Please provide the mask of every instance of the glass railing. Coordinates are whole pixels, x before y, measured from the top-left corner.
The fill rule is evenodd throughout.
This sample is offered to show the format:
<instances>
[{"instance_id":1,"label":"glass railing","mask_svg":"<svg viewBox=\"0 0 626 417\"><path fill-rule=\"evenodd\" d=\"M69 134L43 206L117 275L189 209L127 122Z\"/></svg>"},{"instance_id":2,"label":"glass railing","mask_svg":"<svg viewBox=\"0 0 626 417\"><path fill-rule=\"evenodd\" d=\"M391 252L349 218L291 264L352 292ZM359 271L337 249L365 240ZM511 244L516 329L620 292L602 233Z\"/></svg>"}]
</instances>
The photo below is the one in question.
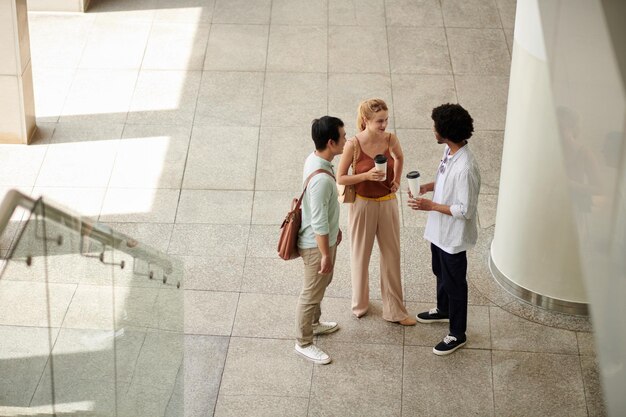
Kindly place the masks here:
<instances>
[{"instance_id":1,"label":"glass railing","mask_svg":"<svg viewBox=\"0 0 626 417\"><path fill-rule=\"evenodd\" d=\"M16 191L9 191L0 208L0 233L7 228L13 211L21 205L31 213L21 224L3 265L0 277L0 416L122 416L126 417L183 416L183 309L182 268L178 261L104 225L92 222L42 199L34 200Z\"/></svg>"}]
</instances>

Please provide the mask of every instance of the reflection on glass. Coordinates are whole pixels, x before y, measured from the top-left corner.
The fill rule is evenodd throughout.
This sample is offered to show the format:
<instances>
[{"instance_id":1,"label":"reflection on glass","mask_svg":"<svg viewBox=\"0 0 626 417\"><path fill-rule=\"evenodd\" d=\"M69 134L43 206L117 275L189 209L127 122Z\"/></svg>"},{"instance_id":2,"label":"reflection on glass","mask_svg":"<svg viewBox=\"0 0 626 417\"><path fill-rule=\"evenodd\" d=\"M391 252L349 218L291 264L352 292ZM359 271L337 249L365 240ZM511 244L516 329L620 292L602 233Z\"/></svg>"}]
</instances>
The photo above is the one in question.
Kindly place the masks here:
<instances>
[{"instance_id":1,"label":"reflection on glass","mask_svg":"<svg viewBox=\"0 0 626 417\"><path fill-rule=\"evenodd\" d=\"M0 280L0 374L13 376L0 379L0 416L23 415L20 410L48 415L141 416L183 416L182 390L183 336L183 293L180 285L182 267L163 255L135 240L100 224L93 224L39 200L9 256Z\"/></svg>"}]
</instances>

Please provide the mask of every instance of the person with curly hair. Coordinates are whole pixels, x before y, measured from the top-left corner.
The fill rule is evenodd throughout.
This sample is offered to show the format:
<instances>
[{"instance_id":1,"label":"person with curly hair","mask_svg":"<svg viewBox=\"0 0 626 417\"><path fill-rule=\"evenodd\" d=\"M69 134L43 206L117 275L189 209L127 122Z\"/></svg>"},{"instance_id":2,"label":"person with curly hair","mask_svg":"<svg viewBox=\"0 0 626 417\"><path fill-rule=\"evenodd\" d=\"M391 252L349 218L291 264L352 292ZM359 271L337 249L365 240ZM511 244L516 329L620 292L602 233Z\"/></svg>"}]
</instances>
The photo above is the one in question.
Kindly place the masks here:
<instances>
[{"instance_id":1,"label":"person with curly hair","mask_svg":"<svg viewBox=\"0 0 626 417\"><path fill-rule=\"evenodd\" d=\"M382 316L384 320L407 326L415 325L416 321L407 311L404 304L401 277L400 226L398 204L395 193L399 189L403 166L403 152L397 136L386 131L388 123L388 107L382 99L369 99L360 103L356 123L358 134L347 142L339 163L337 181L341 185L356 185L356 200L350 205L349 216L351 247L352 314L359 319L369 311L369 266L374 240L377 239L380 252L380 284L383 309ZM386 172L377 169L374 160L378 155L383 155L387 158ZM347 173L352 164L352 175Z\"/></svg>"},{"instance_id":2,"label":"person with curly hair","mask_svg":"<svg viewBox=\"0 0 626 417\"><path fill-rule=\"evenodd\" d=\"M424 235L425 239L431 242L432 270L436 278L437 306L426 312L419 313L416 317L420 323L449 322L449 334L433 348L433 353L440 356L449 354L466 344L467 310L468 301L467 268L467 260L466 251L475 245L477 238L477 205L481 182L478 164L467 143L473 132L473 118L461 105L448 103L434 108L431 116L434 122L433 131L437 143L445 145L443 156L437 170L435 181L420 186L420 196L410 195L408 205L414 210L429 211ZM426 192L434 192L432 200L422 197Z\"/></svg>"}]
</instances>

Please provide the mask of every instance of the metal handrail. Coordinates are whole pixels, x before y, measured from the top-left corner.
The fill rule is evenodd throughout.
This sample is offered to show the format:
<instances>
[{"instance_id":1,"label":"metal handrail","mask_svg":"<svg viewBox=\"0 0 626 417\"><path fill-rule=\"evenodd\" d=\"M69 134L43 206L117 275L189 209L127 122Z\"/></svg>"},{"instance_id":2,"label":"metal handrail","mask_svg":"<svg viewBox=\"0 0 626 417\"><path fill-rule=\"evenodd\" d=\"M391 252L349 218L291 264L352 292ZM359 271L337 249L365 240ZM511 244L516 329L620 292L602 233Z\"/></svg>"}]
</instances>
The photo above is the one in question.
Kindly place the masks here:
<instances>
[{"instance_id":1,"label":"metal handrail","mask_svg":"<svg viewBox=\"0 0 626 417\"><path fill-rule=\"evenodd\" d=\"M128 254L134 258L143 260L153 265L157 265L163 269L164 273L169 274L174 270L172 264L165 254L139 244L131 247L127 243L135 241L130 237L113 230L104 225L93 222L86 218L68 213L68 211L40 198L36 200L16 190L12 189L8 191L0 206L0 234L4 232L16 208L20 207L33 212L38 202L43 202L45 209L45 217L61 225L76 224L79 228L81 236L88 236L104 245Z\"/></svg>"}]
</instances>

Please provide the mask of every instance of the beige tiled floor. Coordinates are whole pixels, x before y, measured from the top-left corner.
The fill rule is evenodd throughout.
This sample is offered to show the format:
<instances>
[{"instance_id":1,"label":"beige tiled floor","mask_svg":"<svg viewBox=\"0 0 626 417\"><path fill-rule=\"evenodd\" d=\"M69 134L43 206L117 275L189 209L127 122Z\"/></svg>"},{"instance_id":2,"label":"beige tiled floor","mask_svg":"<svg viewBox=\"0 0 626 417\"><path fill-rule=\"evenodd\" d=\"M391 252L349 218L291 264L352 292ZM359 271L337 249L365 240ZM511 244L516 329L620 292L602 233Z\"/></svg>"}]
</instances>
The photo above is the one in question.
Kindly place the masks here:
<instances>
[{"instance_id":1,"label":"beige tiled floor","mask_svg":"<svg viewBox=\"0 0 626 417\"><path fill-rule=\"evenodd\" d=\"M34 145L0 147L0 192L16 187L35 196L44 194L185 261L185 416L538 416L595 416L604 414L589 323L586 319L569 319L520 304L491 281L485 257L495 220L515 7L515 0L94 0L87 14L29 14L39 136ZM481 241L470 257L469 344L451 357L437 358L430 350L447 331L443 324L405 328L382 321L376 252L371 260L371 313L359 321L350 317L349 236L339 250L335 279L324 302L324 318L340 321L341 330L318 341L334 358L333 364L319 368L293 354L294 307L301 279L301 261L278 261L274 248L280 222L301 181L302 162L312 147L308 132L311 119L328 113L342 117L351 136L358 100L379 96L390 104L390 128L398 134L406 154L406 170L419 169L427 180L431 177L442 150L432 141L430 109L443 102L461 102L475 118L477 131L471 142L482 168ZM431 307L435 293L427 244L421 238L426 217L407 210L401 193L403 277L408 309L414 313ZM16 294L28 300L17 313L0 305L0 335L24 334L26 338L44 337L15 325L29 326L29 312L44 294L30 292L23 282L0 282L0 301ZM64 310L51 312L57 327L67 317L75 322L98 319L85 313L90 295L76 283L54 283L50 288ZM19 382L24 397L43 405L46 394L24 379ZM142 303L153 303L156 296L152 289L130 309L136 320L149 320L141 310ZM176 378L171 368L163 367L163 373L145 378ZM0 255L4 256L14 236L3 236ZM83 392L81 396L98 401L96 393ZM15 233L19 219L14 219L8 234ZM20 365L2 371L17 372Z\"/></svg>"}]
</instances>

